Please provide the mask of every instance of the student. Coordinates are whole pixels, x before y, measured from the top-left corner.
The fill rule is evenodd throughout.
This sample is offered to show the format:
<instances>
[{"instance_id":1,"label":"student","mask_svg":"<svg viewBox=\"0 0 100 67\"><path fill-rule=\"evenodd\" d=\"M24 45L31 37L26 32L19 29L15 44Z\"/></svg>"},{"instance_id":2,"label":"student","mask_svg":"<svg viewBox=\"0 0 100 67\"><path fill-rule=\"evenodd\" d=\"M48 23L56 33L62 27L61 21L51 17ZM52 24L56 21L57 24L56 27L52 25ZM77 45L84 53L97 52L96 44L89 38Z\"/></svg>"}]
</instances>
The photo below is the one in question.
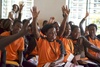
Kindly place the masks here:
<instances>
[{"instance_id":1,"label":"student","mask_svg":"<svg viewBox=\"0 0 100 67\"><path fill-rule=\"evenodd\" d=\"M63 5L62 9L63 13L63 18L66 19L64 22L63 21L61 25L66 26L62 28L64 28L64 30L63 35L59 36L59 39L64 43L64 47L66 51L67 55L64 57L64 61L65 63L69 60L67 60L69 55L72 53L73 54L74 53L74 49L72 41L69 39L68 38L71 32L71 28L67 21L67 19L69 15L70 11L67 7L66 5L66 9Z\"/></svg>"},{"instance_id":2,"label":"student","mask_svg":"<svg viewBox=\"0 0 100 67\"><path fill-rule=\"evenodd\" d=\"M6 50L6 60L9 61L18 61L20 67L21 65L22 67L23 57L24 44L24 40L23 37L20 37L20 38L13 42L5 48ZM22 26L22 25L21 21L17 20L15 20L13 26L12 27L12 31L7 31L1 34L1 36L9 36L17 33L21 30ZM14 65L10 65L8 64L6 65L11 67Z\"/></svg>"},{"instance_id":3,"label":"student","mask_svg":"<svg viewBox=\"0 0 100 67\"><path fill-rule=\"evenodd\" d=\"M100 49L100 40L97 38L96 33L97 29L97 25L93 24L89 24L91 25L88 25L89 33L88 37L87 35L86 37L90 43L91 43ZM99 62L100 64L100 52L94 52L93 50L89 49L87 49L87 57L91 60L92 60L100 65Z\"/></svg>"},{"instance_id":4,"label":"student","mask_svg":"<svg viewBox=\"0 0 100 67\"><path fill-rule=\"evenodd\" d=\"M21 12L23 8L23 6L25 5L21 4L18 6L17 4L13 4L12 9L11 13L10 11L8 17L8 18L13 21L16 19L22 20L21 19Z\"/></svg>"},{"instance_id":5,"label":"student","mask_svg":"<svg viewBox=\"0 0 100 67\"><path fill-rule=\"evenodd\" d=\"M27 30L28 23L29 25L29 21L28 19L22 28L22 30L18 33L14 34L10 36L0 36L0 50L4 48L12 42L22 36L26 34L28 29Z\"/></svg>"},{"instance_id":6,"label":"student","mask_svg":"<svg viewBox=\"0 0 100 67\"><path fill-rule=\"evenodd\" d=\"M76 57L78 57L75 59L80 60L81 57L83 57L83 59L87 53L85 51L86 51L86 48L92 49L91 50L95 51L95 52L99 52L100 49L95 46L89 42L88 41L85 37L82 37L80 36L80 28L77 26L76 25L73 25L71 29L72 32L71 32L71 37L70 37L74 45L74 54ZM92 65L92 66L95 66L95 65ZM81 39L81 38L83 38ZM91 65L89 64L89 65ZM85 52L85 53L84 52ZM77 58L78 58L78 59Z\"/></svg>"},{"instance_id":7,"label":"student","mask_svg":"<svg viewBox=\"0 0 100 67\"><path fill-rule=\"evenodd\" d=\"M3 19L1 23L1 24L0 28L1 26L0 30L1 28L1 33L0 34L6 31L10 31L11 29L12 23L11 25L11 20L9 19ZM6 63L2 60L5 60L6 56L5 58L6 54L6 53L5 49L2 49L1 52L1 59L2 65L6 65L5 64ZM4 64L3 64L3 63L4 63Z\"/></svg>"},{"instance_id":8,"label":"student","mask_svg":"<svg viewBox=\"0 0 100 67\"><path fill-rule=\"evenodd\" d=\"M33 20L32 24L35 25L33 27L34 31L33 29L34 33L33 33L37 39L37 45L38 51L37 49L36 55L37 53L39 57L38 62L39 62L37 67L40 67L45 66L46 63L50 63L50 65L48 66L52 67L58 64L63 61L64 57L65 52L64 54L62 50L61 52L60 49L61 51L61 47L63 47L63 46L59 44L56 40L56 37L57 35L55 27L54 28L52 24L48 24L43 27L42 29L42 33L46 35L46 37L45 38L41 38L40 35L40 33L38 32L36 20L38 16L39 12L37 12L37 8L35 7L33 7L33 10L31 10L33 16ZM63 50L63 48L62 49Z\"/></svg>"},{"instance_id":9,"label":"student","mask_svg":"<svg viewBox=\"0 0 100 67\"><path fill-rule=\"evenodd\" d=\"M71 60L68 60L68 57L71 55L75 56L74 55L74 46L70 38L69 37L69 36L71 32L71 28L69 23L66 23L66 26L65 31L62 37L60 37L61 40L64 44L65 49L67 53L67 54L64 59L65 64L67 62L71 62ZM77 61L76 63L74 56L72 60L75 61L72 63L77 64Z\"/></svg>"}]
</instances>

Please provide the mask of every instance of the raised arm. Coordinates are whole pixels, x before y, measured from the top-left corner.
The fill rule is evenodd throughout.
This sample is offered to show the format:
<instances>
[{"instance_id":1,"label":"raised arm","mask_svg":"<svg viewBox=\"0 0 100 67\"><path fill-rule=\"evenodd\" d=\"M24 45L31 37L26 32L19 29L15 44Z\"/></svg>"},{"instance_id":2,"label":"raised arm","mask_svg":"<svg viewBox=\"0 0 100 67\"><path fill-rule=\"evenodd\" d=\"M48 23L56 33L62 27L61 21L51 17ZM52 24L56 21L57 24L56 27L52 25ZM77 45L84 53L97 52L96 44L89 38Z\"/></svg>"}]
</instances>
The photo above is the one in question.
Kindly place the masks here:
<instances>
[{"instance_id":1,"label":"raised arm","mask_svg":"<svg viewBox=\"0 0 100 67\"><path fill-rule=\"evenodd\" d=\"M5 35L3 38L3 35L0 39L0 50L4 49L4 48L12 42L19 38L19 37L23 36L27 33L28 27L28 25L29 21L27 21L24 25L22 29L19 33L9 36L5 37Z\"/></svg>"},{"instance_id":2,"label":"raised arm","mask_svg":"<svg viewBox=\"0 0 100 67\"><path fill-rule=\"evenodd\" d=\"M33 19L32 24L32 31L34 35L37 39L41 36L40 35L39 31L37 27L38 27L37 24L37 18L40 12L41 11L37 11L37 7L35 6L34 6L31 11Z\"/></svg>"},{"instance_id":3,"label":"raised arm","mask_svg":"<svg viewBox=\"0 0 100 67\"><path fill-rule=\"evenodd\" d=\"M81 35L85 35L85 33L82 26L84 22L89 15L88 11L86 11L86 15L85 16L81 21L79 25L79 26L81 30Z\"/></svg>"},{"instance_id":4,"label":"raised arm","mask_svg":"<svg viewBox=\"0 0 100 67\"><path fill-rule=\"evenodd\" d=\"M21 20L22 14L23 13L21 13L24 6L25 5L21 4L19 6L19 12L18 19Z\"/></svg>"},{"instance_id":5,"label":"raised arm","mask_svg":"<svg viewBox=\"0 0 100 67\"><path fill-rule=\"evenodd\" d=\"M58 35L59 37L63 35L64 32L66 27L66 23L68 18L69 12L70 14L70 9L67 8L67 5L65 9L64 5L62 8L63 18L60 28L59 33L58 31Z\"/></svg>"}]
</instances>

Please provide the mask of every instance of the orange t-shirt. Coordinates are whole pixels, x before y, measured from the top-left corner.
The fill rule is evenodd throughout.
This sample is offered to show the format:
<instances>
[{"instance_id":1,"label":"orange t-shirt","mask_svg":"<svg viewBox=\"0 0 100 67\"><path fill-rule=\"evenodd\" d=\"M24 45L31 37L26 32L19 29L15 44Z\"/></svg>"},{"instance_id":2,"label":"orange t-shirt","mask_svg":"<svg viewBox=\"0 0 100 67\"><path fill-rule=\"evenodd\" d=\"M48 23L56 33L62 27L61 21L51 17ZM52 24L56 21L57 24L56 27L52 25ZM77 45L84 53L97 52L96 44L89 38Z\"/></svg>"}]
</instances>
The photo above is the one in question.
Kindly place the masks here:
<instances>
[{"instance_id":1,"label":"orange t-shirt","mask_svg":"<svg viewBox=\"0 0 100 67\"><path fill-rule=\"evenodd\" d=\"M98 39L92 40L89 36L89 42L96 46L96 47L100 48L100 41ZM97 56L98 53L94 52L93 50L89 49L88 52L94 56Z\"/></svg>"},{"instance_id":2,"label":"orange t-shirt","mask_svg":"<svg viewBox=\"0 0 100 67\"><path fill-rule=\"evenodd\" d=\"M35 50L31 54L38 54L39 55L39 59L38 60L39 63L38 63L38 66L37 67L41 67L46 64L47 62L53 62L56 60L60 57L60 54L62 54L60 53L60 44L58 42L56 42L56 40L54 42L48 42L46 39L39 38L37 42L37 48L36 49L37 49L37 51ZM50 45L52 46L50 47ZM52 48L51 48L52 47Z\"/></svg>"},{"instance_id":3,"label":"orange t-shirt","mask_svg":"<svg viewBox=\"0 0 100 67\"><path fill-rule=\"evenodd\" d=\"M24 39L25 38L21 37L20 38L16 40L10 44L6 47L6 60L17 60L18 59L18 55L17 51L23 51L24 49ZM2 36L10 36L10 32L5 32L0 35Z\"/></svg>"},{"instance_id":4,"label":"orange t-shirt","mask_svg":"<svg viewBox=\"0 0 100 67\"><path fill-rule=\"evenodd\" d=\"M68 56L72 53L73 55L74 51L74 47L72 41L72 40L64 38L60 37L62 38L60 38L63 43L67 54L64 58L64 62L68 62L67 61Z\"/></svg>"}]
</instances>

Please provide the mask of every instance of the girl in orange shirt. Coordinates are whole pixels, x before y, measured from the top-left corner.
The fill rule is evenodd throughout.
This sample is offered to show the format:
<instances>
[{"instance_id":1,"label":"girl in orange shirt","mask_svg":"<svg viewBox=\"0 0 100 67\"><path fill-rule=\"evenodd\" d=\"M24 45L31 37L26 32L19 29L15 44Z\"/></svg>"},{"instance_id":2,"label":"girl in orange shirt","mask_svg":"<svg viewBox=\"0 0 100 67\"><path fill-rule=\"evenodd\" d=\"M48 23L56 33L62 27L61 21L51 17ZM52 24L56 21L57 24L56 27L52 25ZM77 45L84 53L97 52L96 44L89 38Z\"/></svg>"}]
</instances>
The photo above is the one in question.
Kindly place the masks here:
<instances>
[{"instance_id":1,"label":"girl in orange shirt","mask_svg":"<svg viewBox=\"0 0 100 67\"><path fill-rule=\"evenodd\" d=\"M100 49L95 46L89 42L86 38L81 36L80 29L78 26L74 25L72 25L71 30L72 31L71 35L70 39L71 38L74 45L74 55L79 58L77 59L80 60L80 55L82 58L82 52L83 54L85 52L86 53L83 55L83 59L85 57L84 55L88 55L87 54L87 52L84 51L87 51L85 50L88 48L96 52L100 52L99 49L100 51ZM89 64L91 67L91 65L95 67L95 65Z\"/></svg>"},{"instance_id":2,"label":"girl in orange shirt","mask_svg":"<svg viewBox=\"0 0 100 67\"><path fill-rule=\"evenodd\" d=\"M56 38L57 34L56 29L52 24L48 24L43 27L41 31L43 31L41 32L47 36L45 38L41 38L40 35L39 30L38 32L36 20L38 16L39 12L37 12L37 8L35 7L33 7L33 10L31 10L33 16L33 20L32 25L33 23L33 29L34 33L33 33L37 39L37 53L39 57L38 62L39 62L37 67L41 67L45 66L46 63L50 63L49 67L50 65L50 67L55 66L62 62L64 58L64 53L65 55L64 51L61 51L61 49L64 50L63 48L60 48L64 46L62 45L60 45L56 40Z\"/></svg>"},{"instance_id":3,"label":"girl in orange shirt","mask_svg":"<svg viewBox=\"0 0 100 67\"><path fill-rule=\"evenodd\" d=\"M97 47L100 48L100 41L96 36L97 26L94 24L90 24L88 27L89 31L89 35L85 37L89 40L90 44L91 43ZM89 49L87 49L87 57L91 60L92 60L97 63L99 64L100 62L100 52L94 52L93 50Z\"/></svg>"}]
</instances>

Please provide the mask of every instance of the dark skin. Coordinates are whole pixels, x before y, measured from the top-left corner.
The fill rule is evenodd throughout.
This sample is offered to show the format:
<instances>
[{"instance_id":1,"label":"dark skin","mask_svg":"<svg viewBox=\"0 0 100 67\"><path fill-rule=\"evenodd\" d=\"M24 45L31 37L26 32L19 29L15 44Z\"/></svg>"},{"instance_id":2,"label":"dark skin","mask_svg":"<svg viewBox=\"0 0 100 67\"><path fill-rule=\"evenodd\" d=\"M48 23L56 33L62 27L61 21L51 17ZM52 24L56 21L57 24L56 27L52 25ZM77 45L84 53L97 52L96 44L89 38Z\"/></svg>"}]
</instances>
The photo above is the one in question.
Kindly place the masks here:
<instances>
[{"instance_id":1,"label":"dark skin","mask_svg":"<svg viewBox=\"0 0 100 67\"><path fill-rule=\"evenodd\" d=\"M96 52L100 52L100 49L93 45L93 44L90 43L85 37L79 37L80 34L79 33L80 33L80 31L78 31L79 30L79 28L77 28L72 32L72 38L74 38L74 39L79 39L77 41L80 45L84 46L82 48L86 47L85 48L88 48ZM77 35L76 38L75 35ZM77 32L75 33L75 32ZM76 29L77 29L77 30ZM76 31L75 30L76 30ZM87 54L87 53L86 53Z\"/></svg>"},{"instance_id":2,"label":"dark skin","mask_svg":"<svg viewBox=\"0 0 100 67\"><path fill-rule=\"evenodd\" d=\"M35 5L31 11L33 18L33 23L32 21L33 29L34 33L33 33L37 39L40 37L40 34L37 27L37 22L36 21L40 11L37 11L37 7L36 9ZM56 30L55 28L50 28L46 33L47 38L46 36L46 39L49 41L47 42L51 41L54 41L55 40L57 35ZM56 60L50 64L50 67L57 65L59 62L63 61L64 57L64 54L62 54L59 59Z\"/></svg>"},{"instance_id":3,"label":"dark skin","mask_svg":"<svg viewBox=\"0 0 100 67\"><path fill-rule=\"evenodd\" d=\"M19 11L19 15L17 19L21 20L21 19L22 14L21 13L24 6L23 4L18 5L20 6L15 5L13 8L13 11L17 13ZM11 18L12 22L13 21L15 20L12 15L10 11L8 17ZM19 10L18 9L19 7Z\"/></svg>"},{"instance_id":4,"label":"dark skin","mask_svg":"<svg viewBox=\"0 0 100 67\"><path fill-rule=\"evenodd\" d=\"M96 30L95 26L91 26L87 29L89 29L89 37L94 40L95 38L96 40ZM88 48L87 47L86 52L87 57L91 58L96 61L100 63L100 58L98 57L93 56L93 55L88 52ZM99 52L98 51L98 53L99 53Z\"/></svg>"},{"instance_id":5,"label":"dark skin","mask_svg":"<svg viewBox=\"0 0 100 67\"><path fill-rule=\"evenodd\" d=\"M88 30L86 28L85 31L84 31L82 26L84 22L89 15L88 11L86 11L85 17L82 19L79 25L79 26L81 30L81 35L85 36L84 35L86 36L88 33L87 34Z\"/></svg>"},{"instance_id":6,"label":"dark skin","mask_svg":"<svg viewBox=\"0 0 100 67\"><path fill-rule=\"evenodd\" d=\"M62 7L63 19L61 25L57 34L58 34L59 38L61 36L63 36L64 31L66 27L66 24L70 11L71 10L67 8L67 5L66 7L64 6Z\"/></svg>"},{"instance_id":7,"label":"dark skin","mask_svg":"<svg viewBox=\"0 0 100 67\"><path fill-rule=\"evenodd\" d=\"M7 46L9 44L19 38L19 37L22 37L23 35L25 35L26 32L27 32L28 29L27 27L29 22L29 20L27 20L22 29L19 33L13 34L11 36L0 36L0 39L2 41L2 44L1 45L3 44L2 49L1 50L3 51L4 48L3 47ZM19 67L22 67L22 57L21 57L23 53L22 53L22 51L18 51L19 52L18 55L19 55L19 62L20 62ZM5 61L4 62L2 60L3 64L4 64ZM13 26L16 28L16 25ZM2 41L2 40L4 40ZM17 24L18 24L18 23ZM4 42L3 42L4 41ZM1 46L0 46L1 47ZM5 52L5 51L4 51ZM4 54L4 53L3 53ZM6 60L6 59L5 59Z\"/></svg>"},{"instance_id":8,"label":"dark skin","mask_svg":"<svg viewBox=\"0 0 100 67\"><path fill-rule=\"evenodd\" d=\"M12 34L14 34L19 33L19 32L21 29L23 25L22 23L18 22L16 22L12 27ZM18 51L19 64L20 67L24 67L22 66L23 58L23 51Z\"/></svg>"},{"instance_id":9,"label":"dark skin","mask_svg":"<svg viewBox=\"0 0 100 67\"><path fill-rule=\"evenodd\" d=\"M0 36L0 50L4 49L4 48L12 42L19 38L23 36L27 33L29 20L27 21L26 22L22 28L22 30L20 32L10 36L5 37L7 36Z\"/></svg>"},{"instance_id":10,"label":"dark skin","mask_svg":"<svg viewBox=\"0 0 100 67\"><path fill-rule=\"evenodd\" d=\"M65 33L64 31L63 37L67 39L68 39L69 36L71 32L71 29L70 24L67 23L66 26ZM78 64L75 58L74 57L72 61L74 64Z\"/></svg>"}]
</instances>

